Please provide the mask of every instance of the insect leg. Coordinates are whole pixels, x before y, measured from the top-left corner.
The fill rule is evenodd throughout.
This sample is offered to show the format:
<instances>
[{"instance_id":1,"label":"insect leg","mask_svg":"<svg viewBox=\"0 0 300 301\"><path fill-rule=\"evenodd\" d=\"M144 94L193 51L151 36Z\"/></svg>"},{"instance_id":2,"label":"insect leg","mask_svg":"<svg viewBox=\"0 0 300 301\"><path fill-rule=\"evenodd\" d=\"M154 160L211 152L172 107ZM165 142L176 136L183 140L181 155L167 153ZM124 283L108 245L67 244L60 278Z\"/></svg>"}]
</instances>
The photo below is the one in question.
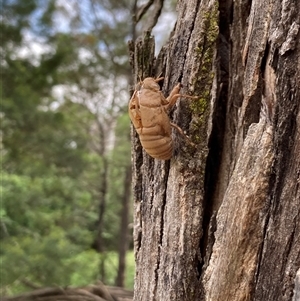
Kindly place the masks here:
<instances>
[{"instance_id":1,"label":"insect leg","mask_svg":"<svg viewBox=\"0 0 300 301\"><path fill-rule=\"evenodd\" d=\"M192 99L196 99L195 100L199 98L198 96L194 96L183 94L176 94L174 95L173 95L169 102L168 108L173 106L176 102L179 97L183 97Z\"/></svg>"},{"instance_id":2,"label":"insect leg","mask_svg":"<svg viewBox=\"0 0 300 301\"><path fill-rule=\"evenodd\" d=\"M179 126L171 122L170 121L170 125L177 130L180 134L181 135L187 140L188 140L190 144L194 146L195 145L190 139Z\"/></svg>"},{"instance_id":3,"label":"insect leg","mask_svg":"<svg viewBox=\"0 0 300 301\"><path fill-rule=\"evenodd\" d=\"M137 95L138 91L136 90L133 95L130 101L129 108L131 110L135 110L136 114L136 116L139 116L139 118L141 114L140 113L140 109L139 100Z\"/></svg>"},{"instance_id":4,"label":"insect leg","mask_svg":"<svg viewBox=\"0 0 300 301\"><path fill-rule=\"evenodd\" d=\"M142 125L140 109L138 96L137 95L138 90L135 90L135 91L131 99L130 98L129 109L129 114L130 118L136 129L137 130L142 130Z\"/></svg>"},{"instance_id":5,"label":"insect leg","mask_svg":"<svg viewBox=\"0 0 300 301\"><path fill-rule=\"evenodd\" d=\"M196 96L193 96L179 93L180 89L180 83L178 83L173 89L170 94L167 98L168 104L167 109L168 109L175 105L176 102L179 97L184 97L192 99L197 99L200 97Z\"/></svg>"},{"instance_id":6,"label":"insect leg","mask_svg":"<svg viewBox=\"0 0 300 301\"><path fill-rule=\"evenodd\" d=\"M132 109L136 106L135 101L137 91L135 90L129 102L129 109Z\"/></svg>"},{"instance_id":7,"label":"insect leg","mask_svg":"<svg viewBox=\"0 0 300 301\"><path fill-rule=\"evenodd\" d=\"M166 99L168 103L167 108L167 109L171 108L175 104L177 100L180 96L179 92L180 90L180 83L178 83L172 90L170 94L167 98L168 99Z\"/></svg>"},{"instance_id":8,"label":"insect leg","mask_svg":"<svg viewBox=\"0 0 300 301\"><path fill-rule=\"evenodd\" d=\"M159 77L154 80L156 83L157 83L165 78L163 77Z\"/></svg>"}]
</instances>

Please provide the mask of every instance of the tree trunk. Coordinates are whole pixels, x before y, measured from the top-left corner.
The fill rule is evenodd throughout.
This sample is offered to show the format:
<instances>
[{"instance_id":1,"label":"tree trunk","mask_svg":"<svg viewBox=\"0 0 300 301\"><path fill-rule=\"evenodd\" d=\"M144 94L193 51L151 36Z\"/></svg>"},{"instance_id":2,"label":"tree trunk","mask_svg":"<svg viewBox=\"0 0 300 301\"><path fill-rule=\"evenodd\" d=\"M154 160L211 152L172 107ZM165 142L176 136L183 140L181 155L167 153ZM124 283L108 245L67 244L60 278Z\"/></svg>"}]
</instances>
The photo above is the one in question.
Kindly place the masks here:
<instances>
[{"instance_id":1,"label":"tree trunk","mask_svg":"<svg viewBox=\"0 0 300 301\"><path fill-rule=\"evenodd\" d=\"M136 132L132 130L133 150L133 187L135 204L134 223L134 235L136 270L134 300L182 300L209 300L213 301L254 300L269 301L296 300L299 293L300 253L300 53L299 37L300 17L300 2L295 0L238 1L182 0L177 4L178 20L168 43L154 61L154 39L147 33L130 46L132 63L136 80L150 76L164 76L163 92L166 96L179 81L183 86L181 93L200 96L196 102L181 97L172 113L171 120L185 130L195 144L195 148L176 135L174 140L178 146L171 160L163 161L150 158L141 147Z\"/></svg>"},{"instance_id":2,"label":"tree trunk","mask_svg":"<svg viewBox=\"0 0 300 301\"><path fill-rule=\"evenodd\" d=\"M124 180L124 190L122 198L122 207L120 216L121 220L120 227L120 236L118 250L119 260L118 264L118 268L116 280L116 286L124 287L125 274L126 264L126 253L128 249L129 241L128 225L129 223L129 204L131 197L130 189L131 179L131 166L127 166L125 171Z\"/></svg>"},{"instance_id":3,"label":"tree trunk","mask_svg":"<svg viewBox=\"0 0 300 301\"><path fill-rule=\"evenodd\" d=\"M108 161L103 152L102 157L103 155L103 165L101 173L100 181L99 194L99 203L97 227L97 231L95 241L95 247L96 251L100 254L99 271L99 277L101 281L105 282L106 277L105 274L105 249L103 237L104 223L104 216L106 208L106 203L108 184L107 182L108 178Z\"/></svg>"}]
</instances>

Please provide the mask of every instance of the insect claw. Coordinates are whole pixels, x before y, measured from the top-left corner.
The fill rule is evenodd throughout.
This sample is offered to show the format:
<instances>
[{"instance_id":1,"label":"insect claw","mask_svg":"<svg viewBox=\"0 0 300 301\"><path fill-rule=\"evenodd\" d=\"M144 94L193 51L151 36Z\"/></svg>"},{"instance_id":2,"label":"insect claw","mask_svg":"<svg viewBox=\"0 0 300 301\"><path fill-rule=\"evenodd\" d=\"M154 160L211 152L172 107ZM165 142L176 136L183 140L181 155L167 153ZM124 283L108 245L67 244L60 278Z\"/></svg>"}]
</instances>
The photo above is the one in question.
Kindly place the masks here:
<instances>
[{"instance_id":1,"label":"insect claw","mask_svg":"<svg viewBox=\"0 0 300 301\"><path fill-rule=\"evenodd\" d=\"M188 141L191 146L195 147L195 145L191 140L189 136L185 134L185 137L187 141Z\"/></svg>"},{"instance_id":2,"label":"insect claw","mask_svg":"<svg viewBox=\"0 0 300 301\"><path fill-rule=\"evenodd\" d=\"M154 80L156 83L157 83L162 80L164 79L164 77L160 77Z\"/></svg>"}]
</instances>

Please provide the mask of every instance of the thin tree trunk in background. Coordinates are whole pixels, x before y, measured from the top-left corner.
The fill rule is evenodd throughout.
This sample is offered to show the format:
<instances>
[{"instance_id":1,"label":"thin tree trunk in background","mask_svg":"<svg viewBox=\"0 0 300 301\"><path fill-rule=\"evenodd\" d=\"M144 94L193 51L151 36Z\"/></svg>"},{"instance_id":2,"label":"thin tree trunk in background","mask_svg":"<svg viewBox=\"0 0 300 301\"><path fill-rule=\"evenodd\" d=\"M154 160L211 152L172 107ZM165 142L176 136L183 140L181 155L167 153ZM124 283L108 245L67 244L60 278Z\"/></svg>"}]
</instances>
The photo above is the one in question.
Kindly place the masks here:
<instances>
[{"instance_id":1,"label":"thin tree trunk in background","mask_svg":"<svg viewBox=\"0 0 300 301\"><path fill-rule=\"evenodd\" d=\"M126 266L126 253L128 249L129 243L128 222L129 224L129 205L131 198L131 165L126 168L124 179L124 190L122 200L121 218L120 229L120 235L118 252L119 256L118 270L117 275L116 282L116 286L124 287L125 272Z\"/></svg>"},{"instance_id":2,"label":"thin tree trunk in background","mask_svg":"<svg viewBox=\"0 0 300 301\"><path fill-rule=\"evenodd\" d=\"M106 207L106 201L108 185L107 181L108 177L108 164L107 160L103 154L103 165L101 175L99 191L100 192L99 197L99 209L98 213L97 230L97 234L95 242L96 251L100 254L99 269L100 280L105 283L105 255L104 253L105 251L103 239L104 217L104 215Z\"/></svg>"},{"instance_id":3,"label":"thin tree trunk in background","mask_svg":"<svg viewBox=\"0 0 300 301\"><path fill-rule=\"evenodd\" d=\"M184 129L198 147L193 148L177 136L174 156L169 162L151 159L142 149L135 131L132 131L133 151L134 237L136 268L135 291L134 300L173 300L206 300L212 301L225 300L295 301L299 293L300 253L300 49L300 2L295 0L237 1L181 0L177 4L178 18L175 29L167 44L154 61L154 41L148 32L134 44L130 44L131 58L136 80L150 76L164 75L163 92L166 96L178 81L182 84L182 93L200 96L198 101L191 101L181 97L172 113L172 121Z\"/></svg>"}]
</instances>

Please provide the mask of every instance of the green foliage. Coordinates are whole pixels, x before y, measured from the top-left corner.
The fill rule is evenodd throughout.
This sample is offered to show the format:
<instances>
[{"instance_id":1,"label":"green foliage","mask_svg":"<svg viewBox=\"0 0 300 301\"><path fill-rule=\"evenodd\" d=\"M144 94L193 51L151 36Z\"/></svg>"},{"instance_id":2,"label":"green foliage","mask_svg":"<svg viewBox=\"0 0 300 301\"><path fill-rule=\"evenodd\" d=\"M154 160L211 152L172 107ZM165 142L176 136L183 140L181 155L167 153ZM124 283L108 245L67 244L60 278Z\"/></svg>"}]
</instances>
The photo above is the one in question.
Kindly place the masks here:
<instances>
[{"instance_id":1,"label":"green foliage","mask_svg":"<svg viewBox=\"0 0 300 301\"><path fill-rule=\"evenodd\" d=\"M9 256L3 256L2 267L3 285L8 284L28 276L29 280L39 285L53 285L58 282L61 285L67 285L71 283L68 275L70 275L80 268L74 264L73 260L70 260L70 255L78 253L81 250L69 241L64 230L58 226L48 231L48 235L41 237L37 235L34 237L25 234L16 241L8 240L4 240L3 245L3 251ZM12 262L14 263L14 267L12 267Z\"/></svg>"},{"instance_id":2,"label":"green foliage","mask_svg":"<svg viewBox=\"0 0 300 301\"><path fill-rule=\"evenodd\" d=\"M96 233L99 214L100 182L105 160L109 162L107 201L103 234L106 246L107 283L112 284L117 271L110 263L117 267L117 239L120 229L120 199L124 191L123 183L124 173L130 162L129 117L123 113L122 101L108 105L110 95L119 95L126 90L126 78L128 71L125 37L129 30L128 20L100 23L99 28L92 28L83 24L88 20L82 15L69 16L55 1L14 0L2 2L3 21L0 28L2 34L1 53L4 60L0 70L2 161L0 228L1 292L6 295L19 293L28 289L24 283L24 279L40 286L57 285L84 285L95 281L99 273L98 269L101 258L92 248ZM114 147L102 153L98 150L106 144L97 126L107 120L113 124L116 118L117 126L113 133L116 142ZM41 54L30 52L26 55L19 54L29 46L24 38L29 31L44 48ZM66 31L57 29L56 15L63 12L74 27ZM54 98L53 87L61 87L65 93L61 98ZM107 77L124 84L114 85L112 91L107 83ZM112 10L112 14L125 8L117 1ZM97 10L102 5L114 5L106 1L94 2ZM75 96L70 92L76 86ZM129 16L128 8L123 12Z\"/></svg>"},{"instance_id":3,"label":"green foliage","mask_svg":"<svg viewBox=\"0 0 300 301\"><path fill-rule=\"evenodd\" d=\"M22 39L22 35L21 31L28 27L29 27L29 18L32 12L36 9L37 5L37 0L18 1L2 0L1 3L1 17L4 20L0 23L1 41L2 47L7 45L9 42L20 43Z\"/></svg>"},{"instance_id":4,"label":"green foliage","mask_svg":"<svg viewBox=\"0 0 300 301\"><path fill-rule=\"evenodd\" d=\"M134 253L133 251L128 251L126 255L126 268L127 268L126 272L125 283L125 287L132 290L134 286L135 267L135 262Z\"/></svg>"},{"instance_id":5,"label":"green foliage","mask_svg":"<svg viewBox=\"0 0 300 301\"><path fill-rule=\"evenodd\" d=\"M122 114L118 120L115 131L116 137L115 146L109 155L110 168L109 171L109 183L107 199L107 212L104 219L105 225L105 230L104 237L106 246L113 249L117 248L120 229L119 219L120 220L121 203L120 200L124 193L124 176L127 167L131 165L130 158L130 123L128 114Z\"/></svg>"},{"instance_id":6,"label":"green foliage","mask_svg":"<svg viewBox=\"0 0 300 301\"><path fill-rule=\"evenodd\" d=\"M108 252L104 252L101 256L100 260L104 260L106 275L106 284L109 285L114 285L114 282L117 274L118 260L118 254L115 252L112 251ZM134 280L135 268L134 253L132 250L127 252L126 257L126 263L127 271L125 279L125 288L133 290ZM82 282L82 275L78 275L79 278ZM78 283L80 286L80 282L74 282L77 284ZM93 269L95 270L95 267L91 267ZM73 276L76 277L76 275Z\"/></svg>"},{"instance_id":7,"label":"green foliage","mask_svg":"<svg viewBox=\"0 0 300 301\"><path fill-rule=\"evenodd\" d=\"M84 286L96 282L100 257L94 250L89 250L78 252L78 250L70 248L68 241L61 241L63 237L56 233L42 244L37 247L32 243L32 239L24 238L21 243L24 248L20 244L14 243L10 245L6 242L3 243L2 250L9 252L10 256L3 257L0 268L2 289L0 291L0 295L12 295L24 292L29 290L23 282L24 280L33 282L37 284L53 286L59 285L62 286ZM107 276L107 285L114 285L114 280L116 277L118 256L116 252L106 252L101 256L105 256L105 268ZM125 288L129 289L133 289L133 282L135 270L134 254L133 251L128 251L126 258L127 273L125 280ZM48 279L43 279L46 273L50 273ZM11 271L12 261L16 267ZM59 245L53 249L54 243ZM58 265L59 263L59 267L54 269Z\"/></svg>"},{"instance_id":8,"label":"green foliage","mask_svg":"<svg viewBox=\"0 0 300 301\"><path fill-rule=\"evenodd\" d=\"M56 284L65 285L71 284L72 273L85 270L85 266L77 263L76 256L88 248L92 240L92 233L86 228L88 220L95 221L96 217L89 215L89 219L83 213L89 209L92 200L88 192L80 189L73 180L67 177L56 177L50 176L42 178L34 178L7 174L3 173L2 178L2 194L3 200L1 208L1 219L3 230L1 234L2 285L7 286L25 278L39 285L52 285Z\"/></svg>"}]
</instances>

